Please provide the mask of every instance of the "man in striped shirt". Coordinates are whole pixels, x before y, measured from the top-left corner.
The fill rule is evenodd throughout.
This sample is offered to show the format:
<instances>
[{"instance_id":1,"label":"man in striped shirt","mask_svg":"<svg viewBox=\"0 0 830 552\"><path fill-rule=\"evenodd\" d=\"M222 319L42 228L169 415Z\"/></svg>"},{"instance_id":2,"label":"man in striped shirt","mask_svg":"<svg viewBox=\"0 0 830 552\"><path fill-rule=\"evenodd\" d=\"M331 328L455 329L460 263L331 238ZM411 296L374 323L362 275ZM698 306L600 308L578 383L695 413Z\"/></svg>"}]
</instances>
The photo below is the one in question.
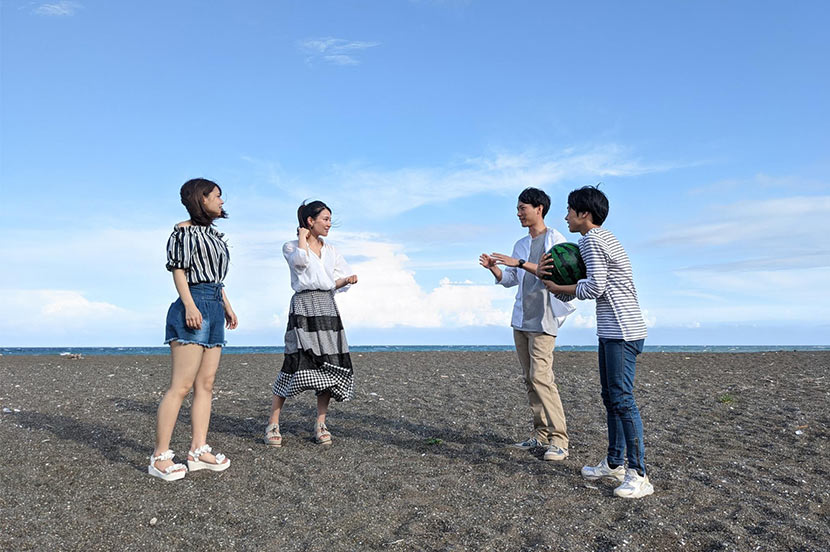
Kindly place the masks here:
<instances>
[{"instance_id":1,"label":"man in striped shirt","mask_svg":"<svg viewBox=\"0 0 830 552\"><path fill-rule=\"evenodd\" d=\"M626 252L613 234L601 227L609 211L607 196L597 188L588 186L571 192L568 197L568 212L565 219L571 232L580 232L579 250L586 267L586 277L573 285L562 286L544 279L545 286L554 294L573 294L580 300L595 299L596 305L599 367L602 399L606 409L609 441L606 457L597 466L583 466L581 473L586 480L611 479L622 482L614 491L615 496L627 498L639 498L653 494L653 488L645 471L642 421L633 394L637 355L642 351L647 331L638 302L631 266ZM537 268L537 275L549 274L550 258L546 257ZM624 468L627 457L628 469Z\"/></svg>"}]
</instances>

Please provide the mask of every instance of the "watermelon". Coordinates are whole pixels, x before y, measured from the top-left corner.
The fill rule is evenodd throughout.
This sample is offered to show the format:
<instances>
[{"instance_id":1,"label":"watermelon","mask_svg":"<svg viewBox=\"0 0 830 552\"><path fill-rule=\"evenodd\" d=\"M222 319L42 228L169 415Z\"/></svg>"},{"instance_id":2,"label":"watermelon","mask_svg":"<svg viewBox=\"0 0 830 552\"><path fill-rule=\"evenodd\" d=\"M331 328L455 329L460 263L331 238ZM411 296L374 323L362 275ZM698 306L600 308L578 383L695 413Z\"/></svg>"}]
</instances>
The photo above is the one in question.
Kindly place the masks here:
<instances>
[{"instance_id":1,"label":"watermelon","mask_svg":"<svg viewBox=\"0 0 830 552\"><path fill-rule=\"evenodd\" d=\"M561 243L553 246L548 252L554 261L554 265L550 267L552 274L543 278L550 280L559 285L570 285L575 284L580 280L586 278L586 268L579 251L578 245L574 243Z\"/></svg>"}]
</instances>

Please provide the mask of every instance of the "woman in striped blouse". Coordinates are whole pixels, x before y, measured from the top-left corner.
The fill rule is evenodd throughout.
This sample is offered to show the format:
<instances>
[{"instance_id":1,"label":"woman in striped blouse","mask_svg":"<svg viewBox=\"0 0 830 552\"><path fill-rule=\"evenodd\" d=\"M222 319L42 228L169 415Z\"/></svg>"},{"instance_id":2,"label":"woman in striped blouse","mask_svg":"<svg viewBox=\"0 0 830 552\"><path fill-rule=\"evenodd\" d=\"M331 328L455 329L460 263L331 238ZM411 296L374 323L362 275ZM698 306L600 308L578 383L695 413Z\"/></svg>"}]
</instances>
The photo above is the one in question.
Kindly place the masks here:
<instances>
[{"instance_id":1,"label":"woman in striped blouse","mask_svg":"<svg viewBox=\"0 0 830 552\"><path fill-rule=\"evenodd\" d=\"M224 471L231 461L222 454L214 454L206 442L211 410L213 381L219 364L222 348L225 344L224 329L236 329L237 318L228 300L222 283L228 271L229 253L223 235L213 228L214 220L226 217L220 187L208 179L192 179L181 187L181 199L191 218L175 226L167 245L167 269L171 271L179 297L170 307L167 315L165 343L170 344L172 361L171 383L158 408L156 444L148 469L150 475L169 481L183 478L188 470L207 469L213 471ZM168 447L182 402L192 388L194 390L191 410L192 438L186 466L173 462L173 451Z\"/></svg>"}]
</instances>

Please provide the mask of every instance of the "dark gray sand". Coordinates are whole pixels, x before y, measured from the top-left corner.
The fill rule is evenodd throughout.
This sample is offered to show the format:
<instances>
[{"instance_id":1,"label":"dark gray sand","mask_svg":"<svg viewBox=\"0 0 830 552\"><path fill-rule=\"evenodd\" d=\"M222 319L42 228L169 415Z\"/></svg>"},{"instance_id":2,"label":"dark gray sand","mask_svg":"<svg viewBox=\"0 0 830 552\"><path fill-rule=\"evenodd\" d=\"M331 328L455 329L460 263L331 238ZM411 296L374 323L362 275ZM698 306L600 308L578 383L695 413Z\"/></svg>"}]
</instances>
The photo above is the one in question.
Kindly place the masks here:
<instances>
[{"instance_id":1,"label":"dark gray sand","mask_svg":"<svg viewBox=\"0 0 830 552\"><path fill-rule=\"evenodd\" d=\"M283 357L266 355L226 355L218 373L209 443L232 458L232 468L221 474L200 471L172 484L147 476L146 469L153 442L155 409L169 379L168 357L0 357L0 548L7 550L610 550L826 550L830 546L829 353L701 354L643 354L638 365L637 396L645 426L646 457L656 494L636 501L613 498L611 484L585 484L578 473L583 464L597 462L605 455L606 433L594 353L556 353L556 373L571 435L570 458L563 463L545 462L537 455L508 448L509 443L529 436L529 412L514 353L440 353L355 353L357 393L353 402L334 404L328 420L335 442L329 449L312 443L314 396L310 392L289 401L283 415L284 448L271 450L260 442L270 403L269 387ZM183 460L189 444L187 401L172 441L178 459Z\"/></svg>"}]
</instances>

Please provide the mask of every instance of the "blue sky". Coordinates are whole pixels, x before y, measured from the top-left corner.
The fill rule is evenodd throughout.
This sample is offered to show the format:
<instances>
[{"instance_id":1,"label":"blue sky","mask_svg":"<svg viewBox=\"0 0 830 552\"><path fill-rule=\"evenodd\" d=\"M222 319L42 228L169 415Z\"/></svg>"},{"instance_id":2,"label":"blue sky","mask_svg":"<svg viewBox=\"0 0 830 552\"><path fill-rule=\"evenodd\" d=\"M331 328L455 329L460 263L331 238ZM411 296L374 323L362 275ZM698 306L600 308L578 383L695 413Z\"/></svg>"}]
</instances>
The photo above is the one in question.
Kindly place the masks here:
<instances>
[{"instance_id":1,"label":"blue sky","mask_svg":"<svg viewBox=\"0 0 830 552\"><path fill-rule=\"evenodd\" d=\"M162 342L164 315L176 292L164 267L164 246L173 224L186 218L177 190L189 177L204 176L221 184L231 218L218 224L231 243L232 265L226 285L241 326L229 335L231 345L281 345L291 289L280 245L294 236L296 206L306 198L321 198L333 208L336 225L330 236L360 277L360 284L338 298L352 344L509 344L513 291L498 287L476 261L481 252L508 252L523 233L514 214L517 194L526 186L543 187L554 200L547 222L567 235L563 218L567 191L600 181L612 204L607 223L629 251L652 344L829 344L830 331L830 248L828 244L830 89L830 7L824 2L512 2L447 0L347 2L45 2L1 1L1 204L0 346L155 345ZM580 345L594 343L593 303L586 302L566 321L558 343Z\"/></svg>"}]
</instances>

